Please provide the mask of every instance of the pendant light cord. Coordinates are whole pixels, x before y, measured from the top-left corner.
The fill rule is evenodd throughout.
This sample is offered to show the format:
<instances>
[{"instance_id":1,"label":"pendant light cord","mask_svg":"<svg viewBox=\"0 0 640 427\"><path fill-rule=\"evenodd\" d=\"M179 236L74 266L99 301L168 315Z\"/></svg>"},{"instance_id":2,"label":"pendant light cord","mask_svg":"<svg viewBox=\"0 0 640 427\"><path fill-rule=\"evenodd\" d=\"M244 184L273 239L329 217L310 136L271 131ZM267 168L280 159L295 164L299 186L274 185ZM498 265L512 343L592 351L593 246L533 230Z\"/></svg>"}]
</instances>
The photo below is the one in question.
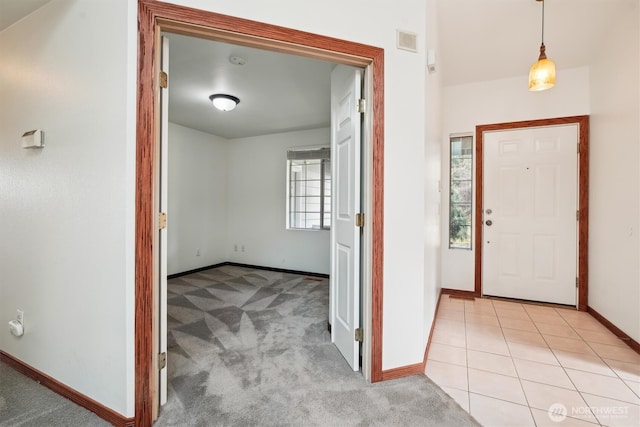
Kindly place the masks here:
<instances>
[{"instance_id":1,"label":"pendant light cord","mask_svg":"<svg viewBox=\"0 0 640 427\"><path fill-rule=\"evenodd\" d=\"M544 9L545 2L546 1L542 0L542 28L541 35L542 33L542 38L541 42L543 46L544 44L544 14L545 16Z\"/></svg>"}]
</instances>

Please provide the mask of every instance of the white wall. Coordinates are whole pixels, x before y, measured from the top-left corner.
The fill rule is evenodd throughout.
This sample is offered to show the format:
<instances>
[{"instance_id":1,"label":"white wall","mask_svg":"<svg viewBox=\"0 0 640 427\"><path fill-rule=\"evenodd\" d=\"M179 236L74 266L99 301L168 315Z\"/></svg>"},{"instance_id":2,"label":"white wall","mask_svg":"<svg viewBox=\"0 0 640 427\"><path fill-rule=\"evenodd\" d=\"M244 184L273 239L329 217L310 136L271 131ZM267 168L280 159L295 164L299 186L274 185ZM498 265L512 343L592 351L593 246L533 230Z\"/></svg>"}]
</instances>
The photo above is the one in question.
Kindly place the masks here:
<instances>
[{"instance_id":1,"label":"white wall","mask_svg":"<svg viewBox=\"0 0 640 427\"><path fill-rule=\"evenodd\" d=\"M293 0L280 0L277 6L258 0L215 2L204 0L172 0L173 3L283 26L381 47L385 49L385 164L384 233L383 370L422 362L425 349L423 339L426 326L424 322L424 232L425 213L424 201L425 159L424 155L425 79L424 73L425 55L426 4L420 0L400 0L393 3L363 0L329 0L312 4ZM418 54L396 49L396 29L418 33Z\"/></svg>"},{"instance_id":2,"label":"white wall","mask_svg":"<svg viewBox=\"0 0 640 427\"><path fill-rule=\"evenodd\" d=\"M601 42L601 46L594 46L594 62L591 68L591 92L592 104L591 126L589 280L589 305L634 339L640 343L640 176L640 134L639 17L638 2L628 2L629 9L622 10L613 30Z\"/></svg>"},{"instance_id":3,"label":"white wall","mask_svg":"<svg viewBox=\"0 0 640 427\"><path fill-rule=\"evenodd\" d=\"M0 33L0 265L0 349L125 416L133 416L133 265L135 84L135 35L129 2L102 0L90 1L53 0L41 9ZM46 147L37 151L20 148L20 135L37 127L45 132ZM25 335L20 338L11 337L6 326L18 308L25 312Z\"/></svg>"},{"instance_id":4,"label":"white wall","mask_svg":"<svg viewBox=\"0 0 640 427\"><path fill-rule=\"evenodd\" d=\"M475 147L475 125L590 114L589 83L589 70L585 67L580 68L559 70L556 86L552 90L532 93L527 90L527 76L469 84L444 87L444 95L442 148L442 287L446 288L473 291L474 287L474 250L448 249L449 215L449 135L457 133L469 133L474 135ZM472 233L475 239L475 226ZM473 241L474 249L477 242Z\"/></svg>"},{"instance_id":5,"label":"white wall","mask_svg":"<svg viewBox=\"0 0 640 427\"><path fill-rule=\"evenodd\" d=\"M174 274L227 261L227 236L228 144L226 139L169 122L168 165L168 240L168 274Z\"/></svg>"},{"instance_id":6,"label":"white wall","mask_svg":"<svg viewBox=\"0 0 640 427\"><path fill-rule=\"evenodd\" d=\"M256 137L232 139L229 143L228 172L228 231L226 248L229 261L262 266L305 271L326 274L330 274L330 233L326 230L312 231L286 230L286 151L291 148L307 146L330 146L330 128L323 128L314 130L283 133Z\"/></svg>"},{"instance_id":7,"label":"white wall","mask_svg":"<svg viewBox=\"0 0 640 427\"><path fill-rule=\"evenodd\" d=\"M424 318L423 323L425 327L423 339L425 346L435 314L436 306L441 287L440 201L441 197L439 186L441 170L442 101L442 71L436 62L436 71L426 74L426 113L424 122L426 138L425 151L425 176L424 180L425 208L424 261ZM436 55L440 54L438 39L437 16L437 2L433 0L428 0L426 14L427 28L426 41L426 48L433 49Z\"/></svg>"}]
</instances>

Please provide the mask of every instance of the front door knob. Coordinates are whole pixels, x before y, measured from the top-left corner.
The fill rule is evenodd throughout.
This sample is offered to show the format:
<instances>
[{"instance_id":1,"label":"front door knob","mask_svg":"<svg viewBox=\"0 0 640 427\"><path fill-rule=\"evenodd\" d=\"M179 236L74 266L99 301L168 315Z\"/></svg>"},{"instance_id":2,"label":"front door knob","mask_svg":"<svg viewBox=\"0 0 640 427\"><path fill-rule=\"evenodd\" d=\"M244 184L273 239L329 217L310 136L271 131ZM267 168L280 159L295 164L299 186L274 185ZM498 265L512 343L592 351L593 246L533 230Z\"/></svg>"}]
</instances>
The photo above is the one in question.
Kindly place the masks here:
<instances>
[{"instance_id":1,"label":"front door knob","mask_svg":"<svg viewBox=\"0 0 640 427\"><path fill-rule=\"evenodd\" d=\"M491 220L488 220L484 223L488 226L491 226L492 225L492 221Z\"/></svg>"}]
</instances>

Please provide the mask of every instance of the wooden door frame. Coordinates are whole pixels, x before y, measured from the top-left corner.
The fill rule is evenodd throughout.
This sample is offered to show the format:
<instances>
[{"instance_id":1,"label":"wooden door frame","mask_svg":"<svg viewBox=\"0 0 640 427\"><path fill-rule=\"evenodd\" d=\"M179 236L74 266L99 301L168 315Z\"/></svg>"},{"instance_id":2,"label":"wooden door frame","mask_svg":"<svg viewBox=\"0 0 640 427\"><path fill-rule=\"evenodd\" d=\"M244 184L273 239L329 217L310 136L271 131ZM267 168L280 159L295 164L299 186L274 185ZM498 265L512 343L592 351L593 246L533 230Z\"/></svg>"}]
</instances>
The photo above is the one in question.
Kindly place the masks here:
<instances>
[{"instance_id":1,"label":"wooden door frame","mask_svg":"<svg viewBox=\"0 0 640 427\"><path fill-rule=\"evenodd\" d=\"M476 148L475 152L476 164L476 188L475 229L475 286L474 293L477 297L482 295L482 274L483 260L482 256L483 222L483 175L484 161L483 138L485 132L521 129L550 126L578 124L578 207L579 211L578 224L578 293L577 310L586 311L588 306L588 247L589 171L589 115L575 116L482 125L476 126Z\"/></svg>"},{"instance_id":2,"label":"wooden door frame","mask_svg":"<svg viewBox=\"0 0 640 427\"><path fill-rule=\"evenodd\" d=\"M158 88L160 33L164 31L319 59L353 66L366 67L372 71L372 120L370 140L372 145L371 211L367 223L371 230L371 314L372 326L367 338L371 339L371 382L383 380L382 362L383 223L384 133L384 49L286 28L151 0L138 0L138 63L136 144L135 257L135 424L143 426L152 425L154 418L153 366L157 363L154 348L155 315L153 302L156 276L153 269L158 214L154 209L154 183L157 178L157 168L154 162L155 153L158 148L159 125Z\"/></svg>"}]
</instances>

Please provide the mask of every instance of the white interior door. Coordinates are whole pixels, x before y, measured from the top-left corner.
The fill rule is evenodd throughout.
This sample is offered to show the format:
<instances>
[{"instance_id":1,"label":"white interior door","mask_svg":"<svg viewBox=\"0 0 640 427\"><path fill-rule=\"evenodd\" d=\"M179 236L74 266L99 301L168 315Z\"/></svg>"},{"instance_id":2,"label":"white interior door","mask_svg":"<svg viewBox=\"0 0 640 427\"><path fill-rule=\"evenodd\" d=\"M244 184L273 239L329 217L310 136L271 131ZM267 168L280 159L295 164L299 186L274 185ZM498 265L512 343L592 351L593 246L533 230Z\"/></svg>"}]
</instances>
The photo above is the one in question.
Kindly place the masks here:
<instances>
[{"instance_id":1,"label":"white interior door","mask_svg":"<svg viewBox=\"0 0 640 427\"><path fill-rule=\"evenodd\" d=\"M346 66L338 65L332 72L331 80L332 176L331 245L330 313L332 328L331 336L332 340L354 371L359 370L359 361L360 351L359 342L355 340L355 330L360 326L360 228L356 226L356 214L360 212L360 168L361 118L358 109L358 101L361 97L362 77L362 70Z\"/></svg>"},{"instance_id":2,"label":"white interior door","mask_svg":"<svg viewBox=\"0 0 640 427\"><path fill-rule=\"evenodd\" d=\"M483 267L482 288L483 294L488 295L571 305L576 305L577 246L578 155L578 125L555 126L490 132L484 133L483 224Z\"/></svg>"},{"instance_id":3,"label":"white interior door","mask_svg":"<svg viewBox=\"0 0 640 427\"><path fill-rule=\"evenodd\" d=\"M161 119L159 157L159 211L166 214L168 206L167 200L168 186L168 126L169 92L168 87L160 89L160 115ZM159 269L158 273L159 287L159 335L159 354L167 354L167 227L159 228ZM158 387L159 393L159 404L164 405L167 400L167 365L160 370ZM169 41L166 37L162 37L161 69L168 75L169 59Z\"/></svg>"}]
</instances>

